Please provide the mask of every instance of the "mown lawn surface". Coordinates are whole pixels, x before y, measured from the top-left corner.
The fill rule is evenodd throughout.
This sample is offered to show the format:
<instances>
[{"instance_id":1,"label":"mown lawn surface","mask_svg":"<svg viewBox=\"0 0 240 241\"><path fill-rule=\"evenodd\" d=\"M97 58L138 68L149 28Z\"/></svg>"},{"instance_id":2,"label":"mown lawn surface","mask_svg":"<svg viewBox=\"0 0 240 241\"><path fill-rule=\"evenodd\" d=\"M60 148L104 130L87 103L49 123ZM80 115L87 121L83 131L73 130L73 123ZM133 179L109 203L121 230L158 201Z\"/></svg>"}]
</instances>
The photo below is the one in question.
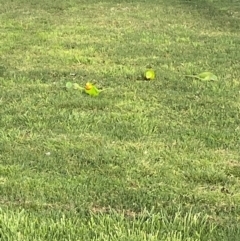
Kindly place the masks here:
<instances>
[{"instance_id":1,"label":"mown lawn surface","mask_svg":"<svg viewBox=\"0 0 240 241\"><path fill-rule=\"evenodd\" d=\"M153 241L240 240L240 151L240 3L236 0L223 1L219 0L177 1L166 0L132 1L107 1L81 0L62 1L37 0L7 1L0 0L0 240L5 241L70 241L80 240ZM95 98L75 90L66 90L65 86L68 81L75 82L82 86L89 81L106 90ZM204 81L185 77L190 74L196 74L209 70L218 76L218 81ZM145 69L155 68L157 78L153 81L144 81L141 76Z\"/></svg>"}]
</instances>

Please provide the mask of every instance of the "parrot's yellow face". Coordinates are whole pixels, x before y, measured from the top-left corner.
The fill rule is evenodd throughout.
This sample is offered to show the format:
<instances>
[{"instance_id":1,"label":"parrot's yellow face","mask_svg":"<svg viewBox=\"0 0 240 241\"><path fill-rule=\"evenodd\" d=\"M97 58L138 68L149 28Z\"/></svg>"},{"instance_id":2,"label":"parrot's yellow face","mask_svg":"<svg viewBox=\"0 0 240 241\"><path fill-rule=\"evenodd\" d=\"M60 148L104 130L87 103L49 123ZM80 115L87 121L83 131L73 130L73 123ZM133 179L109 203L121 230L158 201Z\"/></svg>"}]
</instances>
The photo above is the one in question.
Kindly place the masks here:
<instances>
[{"instance_id":1,"label":"parrot's yellow face","mask_svg":"<svg viewBox=\"0 0 240 241\"><path fill-rule=\"evenodd\" d=\"M85 86L86 91L87 90L91 90L93 86L91 83L87 82Z\"/></svg>"}]
</instances>

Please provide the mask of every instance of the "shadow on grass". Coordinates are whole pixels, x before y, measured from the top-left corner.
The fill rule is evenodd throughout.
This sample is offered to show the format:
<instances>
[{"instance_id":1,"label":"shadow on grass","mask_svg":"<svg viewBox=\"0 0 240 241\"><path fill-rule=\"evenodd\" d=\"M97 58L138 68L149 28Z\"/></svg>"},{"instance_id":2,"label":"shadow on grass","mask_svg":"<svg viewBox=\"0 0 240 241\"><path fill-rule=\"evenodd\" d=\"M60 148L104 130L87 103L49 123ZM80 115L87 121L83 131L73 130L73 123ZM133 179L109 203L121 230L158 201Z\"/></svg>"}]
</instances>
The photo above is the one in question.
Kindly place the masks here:
<instances>
[{"instance_id":1,"label":"shadow on grass","mask_svg":"<svg viewBox=\"0 0 240 241\"><path fill-rule=\"evenodd\" d=\"M240 4L237 4L237 0L228 1L224 1L198 0L180 0L179 3L182 6L193 12L193 14L197 12L200 15L204 18L209 20L216 28L220 28L220 29L238 33L239 32L240 18Z\"/></svg>"}]
</instances>

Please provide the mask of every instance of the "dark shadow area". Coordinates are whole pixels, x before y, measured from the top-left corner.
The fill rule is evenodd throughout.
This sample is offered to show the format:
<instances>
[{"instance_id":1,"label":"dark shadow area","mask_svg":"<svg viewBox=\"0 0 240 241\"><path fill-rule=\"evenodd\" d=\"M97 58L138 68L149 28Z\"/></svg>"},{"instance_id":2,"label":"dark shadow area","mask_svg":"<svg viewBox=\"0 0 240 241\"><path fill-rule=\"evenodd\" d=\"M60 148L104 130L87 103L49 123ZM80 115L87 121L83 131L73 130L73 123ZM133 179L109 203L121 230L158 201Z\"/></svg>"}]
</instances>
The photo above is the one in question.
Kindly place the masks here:
<instances>
[{"instance_id":1,"label":"dark shadow area","mask_svg":"<svg viewBox=\"0 0 240 241\"><path fill-rule=\"evenodd\" d=\"M210 21L214 27L219 28L223 30L227 30L231 32L239 32L240 28L240 0L149 0L151 1L144 0L140 0L136 2L132 0L131 1L123 0L122 1L118 0L101 1L93 0L80 0L64 1L60 0L52 1L45 0L41 1L33 0L30 2L26 0L22 0L21 4L29 7L35 9L40 9L48 12L49 13L59 14L60 15L65 12L69 9L77 5L79 10L85 10L89 7L90 8L97 4L101 3L105 5L113 6L117 4L142 4L146 5L146 9L149 8L153 8L158 5L165 6L171 6L176 8L185 8L188 13L190 12L194 15L202 16L204 18ZM12 8L12 4L8 3L0 12L4 12Z\"/></svg>"},{"instance_id":2,"label":"dark shadow area","mask_svg":"<svg viewBox=\"0 0 240 241\"><path fill-rule=\"evenodd\" d=\"M193 15L195 15L193 14L199 15L206 19L210 21L213 26L222 30L226 30L232 32L239 32L240 28L240 2L237 0L227 0L229 1L219 0L214 1L208 0L180 0L178 1L171 1L167 4L176 4L176 7L181 7L179 6L186 8L188 12L191 11Z\"/></svg>"}]
</instances>

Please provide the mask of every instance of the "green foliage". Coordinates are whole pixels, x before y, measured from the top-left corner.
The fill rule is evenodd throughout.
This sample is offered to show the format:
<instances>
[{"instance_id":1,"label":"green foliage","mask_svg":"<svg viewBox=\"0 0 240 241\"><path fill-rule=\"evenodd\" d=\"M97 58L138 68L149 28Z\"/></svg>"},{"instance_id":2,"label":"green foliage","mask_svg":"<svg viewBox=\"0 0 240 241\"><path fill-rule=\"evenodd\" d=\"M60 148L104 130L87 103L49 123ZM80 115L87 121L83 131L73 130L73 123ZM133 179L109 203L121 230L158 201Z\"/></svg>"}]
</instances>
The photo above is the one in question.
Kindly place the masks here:
<instances>
[{"instance_id":1,"label":"green foliage","mask_svg":"<svg viewBox=\"0 0 240 241\"><path fill-rule=\"evenodd\" d=\"M35 0L7 1L0 0L0 26L1 30L0 67L0 240L28 241L41 240L122 240L225 241L239 239L240 194L239 115L240 99L239 38L239 5L230 4L225 1L168 1L90 1L39 1ZM101 86L111 90L95 99L85 94L86 80L96 85L95 94L101 91ZM150 83L142 80L143 66L150 66L157 74L157 80ZM186 81L185 74L199 73L203 69L210 69L214 74L199 75L191 81ZM214 79L216 74L219 81L201 81Z\"/></svg>"}]
</instances>

